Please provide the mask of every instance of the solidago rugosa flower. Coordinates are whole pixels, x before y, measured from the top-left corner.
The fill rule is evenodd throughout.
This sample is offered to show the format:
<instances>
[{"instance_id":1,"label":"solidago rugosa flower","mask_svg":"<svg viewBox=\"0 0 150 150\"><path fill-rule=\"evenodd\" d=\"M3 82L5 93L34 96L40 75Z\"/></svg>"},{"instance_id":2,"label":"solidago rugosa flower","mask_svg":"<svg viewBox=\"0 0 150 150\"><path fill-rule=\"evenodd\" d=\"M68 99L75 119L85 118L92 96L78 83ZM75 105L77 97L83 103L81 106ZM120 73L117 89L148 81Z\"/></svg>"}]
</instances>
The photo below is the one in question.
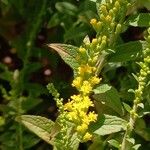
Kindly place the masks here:
<instances>
[{"instance_id":1,"label":"solidago rugosa flower","mask_svg":"<svg viewBox=\"0 0 150 150\"><path fill-rule=\"evenodd\" d=\"M97 34L96 38L92 39L91 43L89 42L85 43L85 45L80 47L78 50L79 54L80 55L76 57L80 65L81 66L77 68L77 74L72 83L72 86L76 88L79 92L78 95L73 95L69 100L64 106L64 110L66 111L66 118L70 121L74 123L76 132L77 132L78 136L81 141L85 141L89 140L93 137L92 136L88 131L88 127L91 122L95 122L97 119L97 114L94 112L89 111L89 108L94 106L94 105L89 96L93 89L95 85L99 84L100 80L97 76L96 72L97 68L96 68L99 56L109 47L109 44L112 44L117 35L119 34L121 30L121 26L118 13L125 11L126 7L128 4L127 0L122 1L118 0L114 1L108 0L105 4L101 4L99 7L99 15L100 19L99 20L95 19L96 18L91 19L91 24L97 33ZM121 5L124 5L123 10L121 6Z\"/></svg>"},{"instance_id":2,"label":"solidago rugosa flower","mask_svg":"<svg viewBox=\"0 0 150 150\"><path fill-rule=\"evenodd\" d=\"M59 117L62 122L62 126L63 134L67 133L67 127L68 127L64 120L71 122L73 125L73 133L77 133L77 136L80 141L87 141L92 139L92 134L88 132L88 128L91 122L95 122L97 119L97 114L93 111L89 111L89 108L94 106L93 102L90 97L91 92L96 85L100 83L101 79L98 76L101 65L103 65L101 61L101 64L99 61L100 56L107 53L105 50L112 49L115 44L117 36L121 32L122 28L121 24L123 19L125 18L125 13L128 8L131 4L126 0L106 0L103 4L103 2L99 5L98 10L99 19L92 18L90 22L97 34L95 39L94 37L91 42L89 40L85 40L83 46L79 47L78 52L78 56L75 58L80 66L76 70L76 75L71 85L78 90L78 95L73 95L69 98L67 103L62 106L62 101L56 98L57 105L61 111L60 117Z\"/></svg>"}]
</instances>

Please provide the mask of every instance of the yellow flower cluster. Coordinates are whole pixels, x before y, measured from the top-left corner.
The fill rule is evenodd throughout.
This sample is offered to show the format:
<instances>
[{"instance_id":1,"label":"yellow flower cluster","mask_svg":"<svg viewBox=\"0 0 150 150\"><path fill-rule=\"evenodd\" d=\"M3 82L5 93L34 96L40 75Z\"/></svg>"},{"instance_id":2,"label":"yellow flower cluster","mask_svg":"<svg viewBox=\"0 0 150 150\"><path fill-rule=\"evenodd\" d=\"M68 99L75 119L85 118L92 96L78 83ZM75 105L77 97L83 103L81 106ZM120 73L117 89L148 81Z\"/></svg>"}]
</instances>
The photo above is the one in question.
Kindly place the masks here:
<instances>
[{"instance_id":1,"label":"yellow flower cluster","mask_svg":"<svg viewBox=\"0 0 150 150\"><path fill-rule=\"evenodd\" d=\"M97 33L97 37L95 38L90 42L90 40L85 41L85 45L80 47L78 50L79 55L78 55L76 59L80 65L81 66L77 68L77 73L75 78L72 83L72 86L76 88L79 92L78 95L74 95L70 97L69 102L64 105L64 109L67 113L66 114L66 118L73 123L74 123L76 132L80 138L80 140L85 141L89 140L93 137L92 136L88 131L89 124L96 121L97 119L97 114L94 112L89 111L89 107L93 107L94 105L90 98L90 94L93 90L94 86L100 83L101 79L96 76L97 70L96 66L100 55L106 48L110 42L110 40L115 39L115 37L121 30L121 26L118 22L120 21L115 18L119 18L119 13L121 13L122 9L121 5L125 5L128 4L127 0L122 1L120 0L116 0L114 1L108 1L104 4L100 4L99 9L99 15L100 19L99 20L95 19L92 19L90 23L93 27Z\"/></svg>"},{"instance_id":2,"label":"yellow flower cluster","mask_svg":"<svg viewBox=\"0 0 150 150\"><path fill-rule=\"evenodd\" d=\"M77 88L80 94L71 96L69 102L64 105L64 109L68 112L66 116L68 120L74 123L76 127L76 131L83 142L84 141L91 140L92 136L88 131L88 127L91 122L95 122L97 119L97 114L94 113L96 112L88 112L89 107L93 107L94 105L90 98L89 99L89 94L91 93L94 86L100 82L100 80L95 74L96 68L92 66L91 66L87 63L88 64L84 64L79 67L78 68L78 72L77 77L73 80L72 85L72 86Z\"/></svg>"}]
</instances>

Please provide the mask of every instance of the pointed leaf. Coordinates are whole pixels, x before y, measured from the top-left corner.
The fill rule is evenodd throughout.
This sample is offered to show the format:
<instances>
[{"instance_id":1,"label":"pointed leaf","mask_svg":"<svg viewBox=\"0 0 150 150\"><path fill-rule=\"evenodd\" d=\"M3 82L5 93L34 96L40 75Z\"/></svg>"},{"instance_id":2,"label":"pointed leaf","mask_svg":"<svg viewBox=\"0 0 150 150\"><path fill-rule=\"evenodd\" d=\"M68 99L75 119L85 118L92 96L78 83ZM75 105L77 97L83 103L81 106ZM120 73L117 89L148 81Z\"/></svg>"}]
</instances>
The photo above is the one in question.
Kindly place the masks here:
<instances>
[{"instance_id":1,"label":"pointed leaf","mask_svg":"<svg viewBox=\"0 0 150 150\"><path fill-rule=\"evenodd\" d=\"M16 118L16 120L21 122L24 125L31 131L37 135L38 136L45 141L50 144L53 144L53 137L58 133L58 129L56 129L56 126L54 122L44 117L39 116L27 115L22 115L20 118Z\"/></svg>"},{"instance_id":2,"label":"pointed leaf","mask_svg":"<svg viewBox=\"0 0 150 150\"><path fill-rule=\"evenodd\" d=\"M78 10L78 8L74 5L72 3L66 2L57 2L55 6L58 11L64 14L72 15L73 16L77 14Z\"/></svg>"},{"instance_id":3,"label":"pointed leaf","mask_svg":"<svg viewBox=\"0 0 150 150\"><path fill-rule=\"evenodd\" d=\"M116 148L118 148L118 150L120 145L119 142L113 139L112 139L108 141L108 143Z\"/></svg>"},{"instance_id":4,"label":"pointed leaf","mask_svg":"<svg viewBox=\"0 0 150 150\"><path fill-rule=\"evenodd\" d=\"M125 129L127 122L124 120L118 117L109 115L104 115L99 117L98 118L98 119L96 123L92 123L90 126L91 131L94 133L102 136L118 132L124 130L125 130Z\"/></svg>"},{"instance_id":5,"label":"pointed leaf","mask_svg":"<svg viewBox=\"0 0 150 150\"><path fill-rule=\"evenodd\" d=\"M61 57L74 71L75 74L76 72L76 67L77 69L79 65L77 60L76 59L78 55L78 47L76 47L71 45L63 44L54 43L52 44L48 44L48 46L58 52L58 53Z\"/></svg>"},{"instance_id":6,"label":"pointed leaf","mask_svg":"<svg viewBox=\"0 0 150 150\"><path fill-rule=\"evenodd\" d=\"M127 19L126 24L136 27L149 27L150 25L150 13L139 13L141 14L136 14L131 16Z\"/></svg>"},{"instance_id":7,"label":"pointed leaf","mask_svg":"<svg viewBox=\"0 0 150 150\"><path fill-rule=\"evenodd\" d=\"M118 114L123 115L123 109L120 99L119 94L115 88L106 84L102 84L104 85L101 85L95 89L92 91L94 91L94 95L93 96L95 100L100 102L105 105L111 108L118 113Z\"/></svg>"},{"instance_id":8,"label":"pointed leaf","mask_svg":"<svg viewBox=\"0 0 150 150\"><path fill-rule=\"evenodd\" d=\"M108 58L108 61L111 62L123 62L127 61L134 60L141 56L143 47L144 46L144 42L140 41L132 41L134 42L129 42L124 44L118 45L115 49L115 53L110 54Z\"/></svg>"}]
</instances>

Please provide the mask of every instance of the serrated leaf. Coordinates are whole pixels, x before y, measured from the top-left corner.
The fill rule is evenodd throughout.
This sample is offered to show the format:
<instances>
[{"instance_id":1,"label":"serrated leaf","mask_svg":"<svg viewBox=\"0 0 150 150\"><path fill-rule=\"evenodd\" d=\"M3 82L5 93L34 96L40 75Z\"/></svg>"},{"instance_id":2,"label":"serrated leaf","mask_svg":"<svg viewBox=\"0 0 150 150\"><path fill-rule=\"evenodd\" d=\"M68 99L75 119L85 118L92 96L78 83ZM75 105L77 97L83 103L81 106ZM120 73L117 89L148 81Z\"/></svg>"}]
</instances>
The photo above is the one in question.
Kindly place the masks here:
<instances>
[{"instance_id":1,"label":"serrated leaf","mask_svg":"<svg viewBox=\"0 0 150 150\"><path fill-rule=\"evenodd\" d=\"M140 41L131 41L133 42L129 42L124 44L118 45L115 49L115 53L110 54L108 57L108 61L111 62L123 62L127 61L134 60L141 56L143 47L144 46L144 42Z\"/></svg>"},{"instance_id":2,"label":"serrated leaf","mask_svg":"<svg viewBox=\"0 0 150 150\"><path fill-rule=\"evenodd\" d=\"M96 123L92 123L90 126L90 130L94 133L102 136L118 132L124 130L125 130L125 129L127 122L124 120L120 118L115 116L107 115L105 113L105 115L98 117L97 121Z\"/></svg>"},{"instance_id":3,"label":"serrated leaf","mask_svg":"<svg viewBox=\"0 0 150 150\"><path fill-rule=\"evenodd\" d=\"M141 14L136 14L131 16L127 19L126 24L136 27L149 27L150 25L150 13L139 13Z\"/></svg>"},{"instance_id":4,"label":"serrated leaf","mask_svg":"<svg viewBox=\"0 0 150 150\"><path fill-rule=\"evenodd\" d=\"M78 61L77 62L76 58L78 55L78 47L72 46L73 45L62 44L54 43L52 44L48 44L48 48L49 47L53 49L58 52L58 53L65 62L74 70L74 74L76 74L76 70L79 66Z\"/></svg>"},{"instance_id":5,"label":"serrated leaf","mask_svg":"<svg viewBox=\"0 0 150 150\"><path fill-rule=\"evenodd\" d=\"M118 114L123 115L123 109L120 99L119 94L115 88L106 84L102 84L104 85L101 85L92 91L94 92L93 98L97 101L98 101L107 106L111 108L118 113Z\"/></svg>"},{"instance_id":6,"label":"serrated leaf","mask_svg":"<svg viewBox=\"0 0 150 150\"><path fill-rule=\"evenodd\" d=\"M31 131L34 133L42 139L48 143L53 145L53 141L54 135L56 135L58 133L59 129L59 126L57 130L55 127L56 127L56 124L52 121L51 120L44 117L39 116L27 115L23 115L19 118L16 118L16 120L20 122L24 125Z\"/></svg>"}]
</instances>

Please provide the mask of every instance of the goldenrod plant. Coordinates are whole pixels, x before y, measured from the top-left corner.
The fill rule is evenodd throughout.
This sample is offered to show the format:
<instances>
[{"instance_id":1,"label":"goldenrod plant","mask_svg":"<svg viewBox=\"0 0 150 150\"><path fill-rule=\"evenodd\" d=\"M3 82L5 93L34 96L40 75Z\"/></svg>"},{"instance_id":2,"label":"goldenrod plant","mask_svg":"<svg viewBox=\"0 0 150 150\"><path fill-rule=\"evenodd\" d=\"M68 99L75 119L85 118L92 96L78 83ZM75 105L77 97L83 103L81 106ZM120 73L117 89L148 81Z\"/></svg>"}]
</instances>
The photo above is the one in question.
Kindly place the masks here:
<instances>
[{"instance_id":1,"label":"goldenrod plant","mask_svg":"<svg viewBox=\"0 0 150 150\"><path fill-rule=\"evenodd\" d=\"M52 146L54 150L79 150L85 144L85 149L94 150L108 150L112 149L125 150L144 150L145 146L139 136L146 141L150 141L150 136L149 129L146 125L144 117L150 113L150 27L150 14L148 13L150 8L150 0L90 0L89 4L94 4L97 14L92 16L88 23L93 30L96 36L87 35L83 38L79 37L79 42L76 38L77 35L72 35L67 33L67 25L61 19L60 23L66 32L64 38L69 43L73 39L75 44L80 46L74 46L70 44L51 43L46 45L48 48L57 52L61 58L73 71L73 77L70 84L73 92L66 98L60 90L54 80L48 83L46 91L40 88L45 95L47 89L52 97L56 104L57 108L57 117L55 121L39 115L29 115L27 111L23 111L22 103L26 98L23 92L28 89L25 87L26 75L28 75L28 65L30 65L29 59L32 55L32 50L38 29L41 26L43 17L47 17L44 11L47 7L48 2L44 0L39 13L36 24L29 36L29 40L26 41L26 47L27 51L23 63L24 67L21 71L15 70L13 76L14 81L11 85L13 90L9 93L1 86L1 90L4 98L9 101L13 98L17 100L15 104L15 114L11 115L18 124L18 128L16 130L20 144L19 150L28 149L23 147L23 135L25 130L22 125L23 125L43 140ZM142 28L142 33L143 39L131 41L123 38L129 27ZM76 7L67 2L58 2L55 6L58 11L68 13L73 17L77 12ZM84 12L73 25L70 31L80 31L83 26L80 19L84 16ZM123 66L127 67L129 72L126 74L117 74L117 69ZM54 22L50 19L49 27L57 24L59 13L53 16L57 18ZM31 98L38 98L39 94L31 92ZM0 118L1 124L5 124L3 118ZM63 10L67 6L69 10ZM141 12L143 8L146 13ZM68 36L75 36L74 39ZM38 139L34 142L38 143ZM146 147L150 148L150 144Z\"/></svg>"}]
</instances>

